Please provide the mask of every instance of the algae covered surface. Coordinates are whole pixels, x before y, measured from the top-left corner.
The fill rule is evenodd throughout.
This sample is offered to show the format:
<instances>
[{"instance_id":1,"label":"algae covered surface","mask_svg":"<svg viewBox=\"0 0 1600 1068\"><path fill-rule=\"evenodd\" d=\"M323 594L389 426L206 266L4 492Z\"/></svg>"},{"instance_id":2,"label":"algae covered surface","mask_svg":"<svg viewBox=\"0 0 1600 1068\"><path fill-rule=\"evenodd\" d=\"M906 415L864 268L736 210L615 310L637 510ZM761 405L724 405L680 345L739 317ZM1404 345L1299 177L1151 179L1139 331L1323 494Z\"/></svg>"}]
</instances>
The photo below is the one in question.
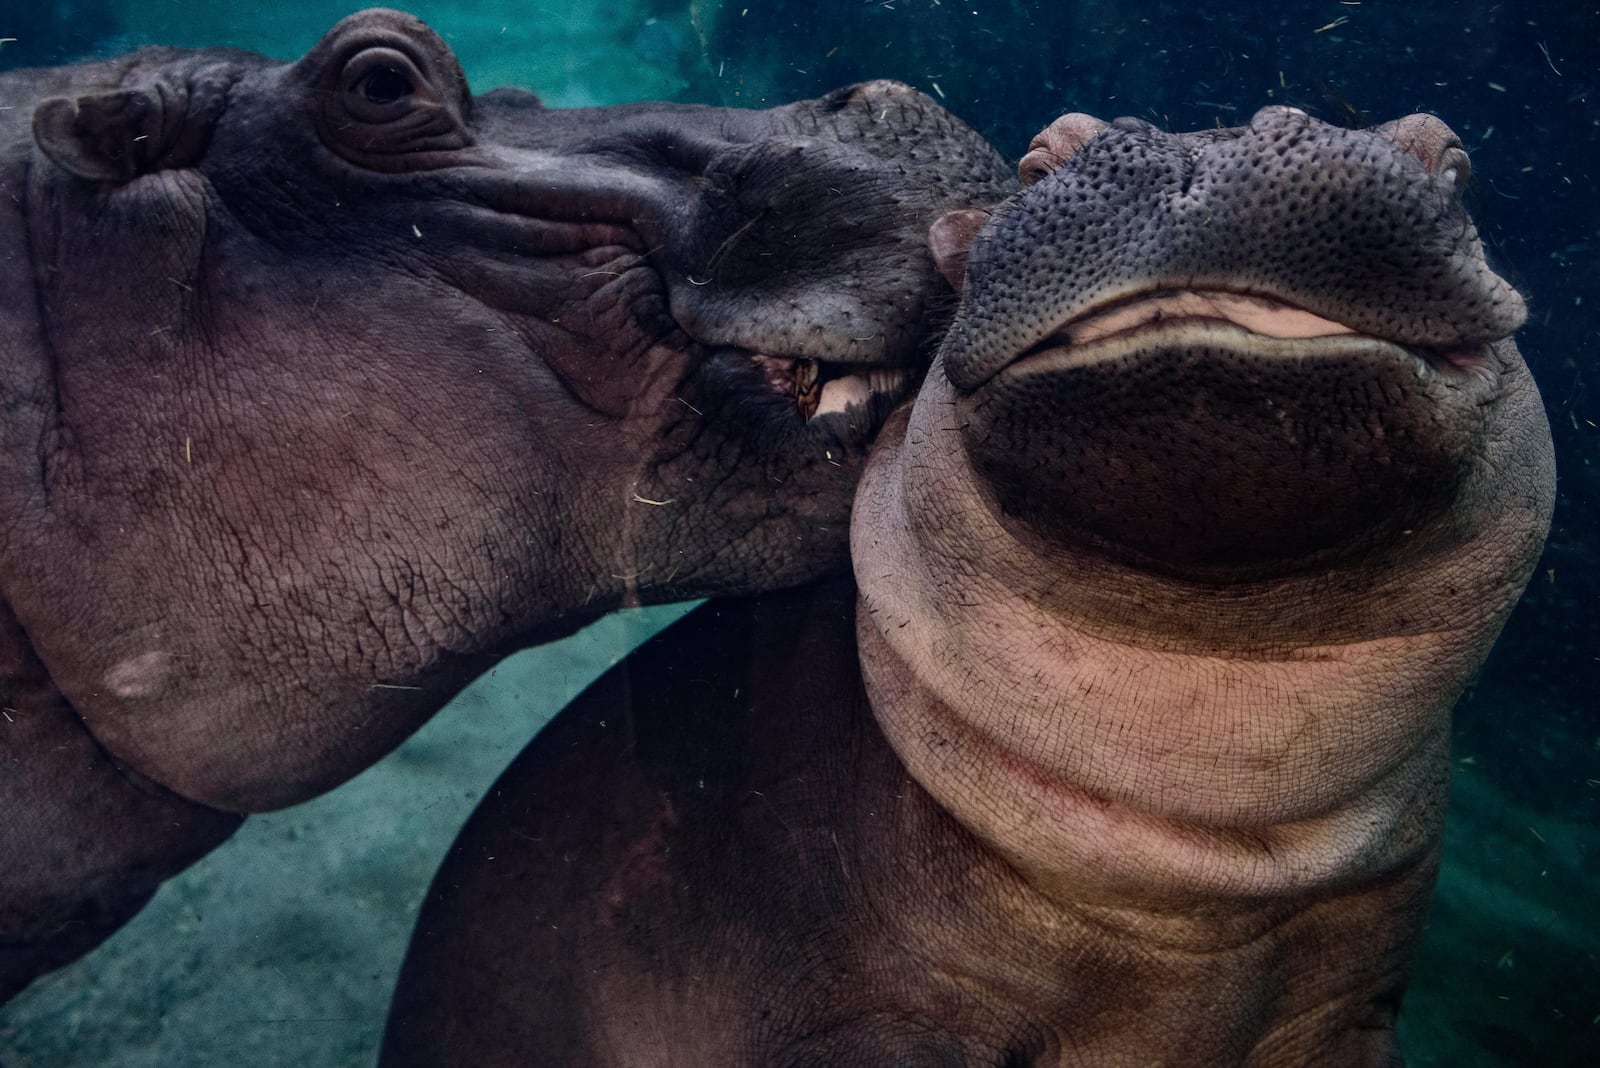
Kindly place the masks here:
<instances>
[{"instance_id":1,"label":"algae covered surface","mask_svg":"<svg viewBox=\"0 0 1600 1068\"><path fill-rule=\"evenodd\" d=\"M428 20L457 51L475 91L518 84L560 107L660 98L764 107L869 77L899 77L936 97L1016 159L1033 133L1064 111L1137 116L1177 130L1243 123L1262 104L1287 103L1344 124L1374 123L1420 109L1442 115L1464 139L1477 173L1473 207L1496 267L1529 296L1530 318L1518 341L1543 391L1557 446L1561 490L1547 554L1489 664L1457 709L1455 784L1443 872L1401 1025L1409 1064L1497 1066L1595 1064L1600 1041L1600 621L1600 318L1592 271L1600 237L1600 3L1291 2L1275 5L949 0L534 2L420 2L400 5ZM567 698L679 610L663 609L612 618L564 642L516 656L469 689L412 740L357 780L310 804L250 819L234 839L165 887L139 917L92 955L38 982L0 1012L0 1060L9 1068L371 1064L413 914L457 828L505 764ZM293 58L357 4L302 0L250 7L172 0L0 0L0 66L47 64L149 44L232 45Z\"/></svg>"}]
</instances>

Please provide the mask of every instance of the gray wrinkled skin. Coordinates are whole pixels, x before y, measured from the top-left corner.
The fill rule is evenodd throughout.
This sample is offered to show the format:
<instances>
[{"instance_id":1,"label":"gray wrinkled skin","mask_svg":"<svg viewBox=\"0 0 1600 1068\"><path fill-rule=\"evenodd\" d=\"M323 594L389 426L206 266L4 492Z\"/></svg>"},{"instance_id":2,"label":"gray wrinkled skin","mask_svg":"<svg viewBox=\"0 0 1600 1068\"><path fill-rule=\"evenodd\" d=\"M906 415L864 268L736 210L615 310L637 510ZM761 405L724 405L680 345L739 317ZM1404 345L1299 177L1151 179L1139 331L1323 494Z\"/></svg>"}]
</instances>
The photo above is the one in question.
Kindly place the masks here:
<instances>
[{"instance_id":1,"label":"gray wrinkled skin","mask_svg":"<svg viewBox=\"0 0 1600 1068\"><path fill-rule=\"evenodd\" d=\"M1014 183L982 139L914 90L880 81L764 112L656 104L553 112L518 90L472 96L448 47L412 16L373 10L344 20L296 64L229 50L149 50L106 62L0 76L0 404L0 514L0 998L103 938L170 875L229 835L243 813L290 804L337 785L387 752L497 655L569 632L616 606L775 588L843 570L850 500L875 426L925 356L930 308L947 294L925 249L926 226L943 210L999 200ZM810 412L799 404L798 358L822 360Z\"/></svg>"},{"instance_id":2,"label":"gray wrinkled skin","mask_svg":"<svg viewBox=\"0 0 1600 1068\"><path fill-rule=\"evenodd\" d=\"M1449 709L1487 653L1536 562L1555 489L1550 438L1537 391L1511 339L1522 304L1488 266L1458 199L1467 159L1446 125L1426 115L1352 132L1269 107L1248 128L1187 135L1069 115L1040 135L1019 168L1027 188L993 213L958 211L934 224L929 243L964 298L923 388L880 432L851 519L855 582L706 606L599 681L514 763L464 830L425 904L391 1012L385 1065L876 1067L1390 1066L1401 1063L1392 1032L1438 860L1449 773Z\"/></svg>"}]
</instances>

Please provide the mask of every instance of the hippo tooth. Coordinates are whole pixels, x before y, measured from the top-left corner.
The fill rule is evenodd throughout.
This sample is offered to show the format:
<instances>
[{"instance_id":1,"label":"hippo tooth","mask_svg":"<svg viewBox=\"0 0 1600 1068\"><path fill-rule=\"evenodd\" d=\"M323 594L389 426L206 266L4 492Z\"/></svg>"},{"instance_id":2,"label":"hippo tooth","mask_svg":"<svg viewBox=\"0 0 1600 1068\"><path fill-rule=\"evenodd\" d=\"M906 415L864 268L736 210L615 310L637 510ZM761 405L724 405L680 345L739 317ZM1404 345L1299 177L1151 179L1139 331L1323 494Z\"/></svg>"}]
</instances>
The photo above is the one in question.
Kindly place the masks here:
<instances>
[{"instance_id":1,"label":"hippo tooth","mask_svg":"<svg viewBox=\"0 0 1600 1068\"><path fill-rule=\"evenodd\" d=\"M912 370L904 368L875 368L855 374L828 380L817 391L820 400L807 415L808 419L820 415L844 411L852 405L867 405L870 411L875 400L886 403L881 408L879 415L887 415L888 406L898 400L917 379Z\"/></svg>"},{"instance_id":2,"label":"hippo tooth","mask_svg":"<svg viewBox=\"0 0 1600 1068\"><path fill-rule=\"evenodd\" d=\"M812 418L817 412L822 394L821 370L818 361L811 359L800 359L795 361L793 371L794 393L800 413L806 419Z\"/></svg>"},{"instance_id":3,"label":"hippo tooth","mask_svg":"<svg viewBox=\"0 0 1600 1068\"><path fill-rule=\"evenodd\" d=\"M850 405L865 404L870 400L872 390L865 375L851 375L828 381L822 385L820 399L813 416L845 411Z\"/></svg>"},{"instance_id":4,"label":"hippo tooth","mask_svg":"<svg viewBox=\"0 0 1600 1068\"><path fill-rule=\"evenodd\" d=\"M897 395L904 391L914 381L914 374L910 369L901 368L897 369L876 369L868 373L867 380L870 391L875 394L886 394Z\"/></svg>"}]
</instances>

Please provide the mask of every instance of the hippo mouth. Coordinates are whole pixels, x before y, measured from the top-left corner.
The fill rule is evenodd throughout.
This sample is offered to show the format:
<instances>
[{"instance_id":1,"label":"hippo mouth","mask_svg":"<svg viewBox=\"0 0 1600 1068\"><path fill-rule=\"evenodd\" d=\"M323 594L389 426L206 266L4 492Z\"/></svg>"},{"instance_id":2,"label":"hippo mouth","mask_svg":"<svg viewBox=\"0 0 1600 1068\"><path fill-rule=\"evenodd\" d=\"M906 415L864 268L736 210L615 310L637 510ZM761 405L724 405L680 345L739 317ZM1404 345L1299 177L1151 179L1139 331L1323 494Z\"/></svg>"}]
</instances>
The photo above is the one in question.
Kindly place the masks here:
<instances>
[{"instance_id":1,"label":"hippo mouth","mask_svg":"<svg viewBox=\"0 0 1600 1068\"><path fill-rule=\"evenodd\" d=\"M1405 344L1358 330L1278 297L1229 290L1164 288L1144 291L1080 311L1012 361L1008 370L1032 372L1081 366L1122 357L1175 341L1191 344L1198 341L1260 357L1304 358L1322 353L1349 353L1352 344L1368 350L1375 346L1412 363L1419 374L1465 375L1482 369L1488 361L1488 346Z\"/></svg>"},{"instance_id":2,"label":"hippo mouth","mask_svg":"<svg viewBox=\"0 0 1600 1068\"><path fill-rule=\"evenodd\" d=\"M1163 574L1204 581L1314 566L1382 545L1394 545L1442 511L1480 445L1481 411L1497 394L1501 363L1488 344L1402 342L1353 327L1278 297L1221 289L1149 288L1069 317L961 399L963 444L1009 520Z\"/></svg>"},{"instance_id":3,"label":"hippo mouth","mask_svg":"<svg viewBox=\"0 0 1600 1068\"><path fill-rule=\"evenodd\" d=\"M844 415L857 405L865 410L873 427L877 426L899 400L904 398L919 378L918 371L905 367L867 366L809 358L787 358L753 354L751 358L759 369L769 389L778 396L792 399L798 414L807 422L829 415Z\"/></svg>"}]
</instances>

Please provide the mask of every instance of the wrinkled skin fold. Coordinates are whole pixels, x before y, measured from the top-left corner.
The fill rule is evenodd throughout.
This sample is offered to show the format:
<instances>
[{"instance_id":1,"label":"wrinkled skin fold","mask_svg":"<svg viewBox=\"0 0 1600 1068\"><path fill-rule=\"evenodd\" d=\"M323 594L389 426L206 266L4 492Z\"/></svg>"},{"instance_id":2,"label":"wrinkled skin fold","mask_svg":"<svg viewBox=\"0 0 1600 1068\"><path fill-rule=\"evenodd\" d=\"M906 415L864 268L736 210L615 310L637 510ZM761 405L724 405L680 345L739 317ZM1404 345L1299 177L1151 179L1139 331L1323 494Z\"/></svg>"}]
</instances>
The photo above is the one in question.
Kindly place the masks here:
<instances>
[{"instance_id":1,"label":"wrinkled skin fold","mask_svg":"<svg viewBox=\"0 0 1600 1068\"><path fill-rule=\"evenodd\" d=\"M849 508L870 439L892 403L919 377L946 288L925 248L926 226L944 210L999 201L1015 184L984 140L917 92L883 81L763 112L658 104L553 112L520 90L472 96L449 48L414 17L379 9L349 17L294 64L230 50L151 49L106 62L0 75L1 450L0 512L0 998L101 940L169 876L225 838L245 813L295 803L336 785L386 753L497 655L567 633L617 606L784 587L844 569Z\"/></svg>"},{"instance_id":2,"label":"wrinkled skin fold","mask_svg":"<svg viewBox=\"0 0 1600 1068\"><path fill-rule=\"evenodd\" d=\"M383 1063L679 1066L1397 1066L1393 1027L1435 873L1447 796L1450 707L1487 653L1537 561L1554 500L1552 449L1539 395L1509 335L1523 319L1522 299L1491 270L1459 198L1469 163L1447 125L1418 114L1364 132L1336 129L1289 108L1266 108L1240 128L1172 135L1135 120L1066 115L1038 136L1018 168L1025 190L991 211L960 209L933 224L929 248L963 298L918 397L893 415L876 442L851 523L855 582L706 606L599 681L515 762L463 831L426 902L393 1004Z\"/></svg>"}]
</instances>

